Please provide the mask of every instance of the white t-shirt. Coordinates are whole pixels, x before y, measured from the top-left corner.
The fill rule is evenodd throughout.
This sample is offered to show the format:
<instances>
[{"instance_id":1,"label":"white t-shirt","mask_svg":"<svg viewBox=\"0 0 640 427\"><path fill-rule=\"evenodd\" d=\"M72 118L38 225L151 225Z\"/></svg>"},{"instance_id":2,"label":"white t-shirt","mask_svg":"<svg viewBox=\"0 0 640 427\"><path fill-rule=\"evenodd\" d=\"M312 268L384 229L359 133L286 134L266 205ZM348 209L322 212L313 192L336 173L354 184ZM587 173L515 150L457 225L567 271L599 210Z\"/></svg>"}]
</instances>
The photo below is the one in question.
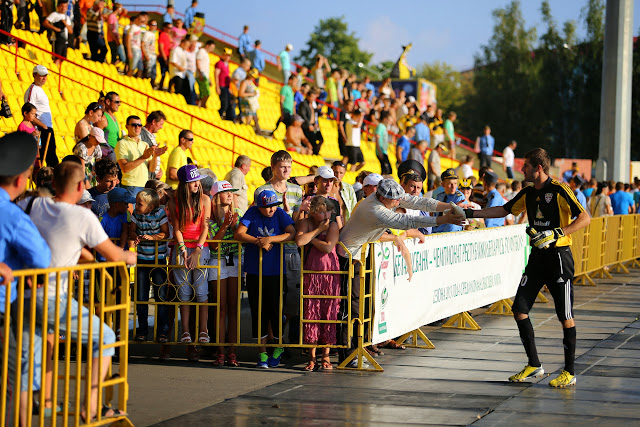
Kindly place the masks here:
<instances>
[{"instance_id":1,"label":"white t-shirt","mask_svg":"<svg viewBox=\"0 0 640 427\"><path fill-rule=\"evenodd\" d=\"M147 58L157 58L156 49L156 36L155 32L151 31L145 31L142 35L141 39L142 47L144 53Z\"/></svg>"},{"instance_id":2,"label":"white t-shirt","mask_svg":"<svg viewBox=\"0 0 640 427\"><path fill-rule=\"evenodd\" d=\"M98 219L91 210L84 207L63 202L55 202L52 198L40 197L34 201L30 213L31 219L50 248L52 254L50 267L68 267L77 265L79 260L82 248L86 246L93 248L106 241L108 236L102 227ZM50 280L48 289L49 297L55 297L56 284L55 280ZM62 284L61 295L66 295L67 288L65 279ZM18 204L24 210L30 199L25 199Z\"/></svg>"},{"instance_id":3,"label":"white t-shirt","mask_svg":"<svg viewBox=\"0 0 640 427\"><path fill-rule=\"evenodd\" d=\"M197 74L196 73L196 51L193 51L189 50L185 52L187 60L187 70L192 72L193 75Z\"/></svg>"},{"instance_id":4,"label":"white t-shirt","mask_svg":"<svg viewBox=\"0 0 640 427\"><path fill-rule=\"evenodd\" d=\"M347 141L346 146L361 147L361 127L357 126L357 122L352 120L348 120L345 131L347 135Z\"/></svg>"},{"instance_id":5,"label":"white t-shirt","mask_svg":"<svg viewBox=\"0 0 640 427\"><path fill-rule=\"evenodd\" d=\"M513 168L514 164L515 155L512 149L508 146L503 150L503 159L505 167L509 167Z\"/></svg>"},{"instance_id":6,"label":"white t-shirt","mask_svg":"<svg viewBox=\"0 0 640 427\"><path fill-rule=\"evenodd\" d=\"M198 66L198 71L203 75L210 81L210 57L208 53L204 47L198 50L196 55L196 59Z\"/></svg>"},{"instance_id":7,"label":"white t-shirt","mask_svg":"<svg viewBox=\"0 0 640 427\"><path fill-rule=\"evenodd\" d=\"M187 65L187 56L185 51L179 46L174 49L171 52L169 60L170 64L169 68L171 77L177 76L181 78L185 78L185 71L181 71L175 66L173 64L177 64L186 69Z\"/></svg>"},{"instance_id":8,"label":"white t-shirt","mask_svg":"<svg viewBox=\"0 0 640 427\"><path fill-rule=\"evenodd\" d=\"M56 23L63 21L68 25L72 25L70 18L62 13L57 12L53 12L45 19L55 26ZM65 26L60 33L52 31L52 40L56 40L59 34L63 39L68 39L68 31Z\"/></svg>"},{"instance_id":9,"label":"white t-shirt","mask_svg":"<svg viewBox=\"0 0 640 427\"><path fill-rule=\"evenodd\" d=\"M35 106L37 110L36 117L49 127L52 127L52 116L48 97L42 87L34 84L31 84L25 93L24 98L25 103L29 102Z\"/></svg>"},{"instance_id":10,"label":"white t-shirt","mask_svg":"<svg viewBox=\"0 0 640 427\"><path fill-rule=\"evenodd\" d=\"M129 30L128 34L132 35L131 36L131 45L132 49L141 49L142 37L142 28L139 26L135 24L131 24Z\"/></svg>"}]
</instances>

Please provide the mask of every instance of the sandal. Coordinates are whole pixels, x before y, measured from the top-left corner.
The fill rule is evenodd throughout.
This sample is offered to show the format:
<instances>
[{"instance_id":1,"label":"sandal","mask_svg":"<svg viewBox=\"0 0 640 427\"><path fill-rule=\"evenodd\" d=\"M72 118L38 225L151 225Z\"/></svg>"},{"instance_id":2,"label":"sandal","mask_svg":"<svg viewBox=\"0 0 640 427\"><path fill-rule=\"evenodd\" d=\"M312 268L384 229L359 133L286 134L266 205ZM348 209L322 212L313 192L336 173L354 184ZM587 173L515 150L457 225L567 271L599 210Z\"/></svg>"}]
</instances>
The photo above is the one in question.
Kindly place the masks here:
<instances>
[{"instance_id":1,"label":"sandal","mask_svg":"<svg viewBox=\"0 0 640 427\"><path fill-rule=\"evenodd\" d=\"M314 371L316 363L313 361L309 361L305 368L303 369L306 371Z\"/></svg>"},{"instance_id":2,"label":"sandal","mask_svg":"<svg viewBox=\"0 0 640 427\"><path fill-rule=\"evenodd\" d=\"M217 367L219 366L223 366L224 364L224 358L225 360L224 354L218 354L216 358L212 361L212 365Z\"/></svg>"},{"instance_id":3,"label":"sandal","mask_svg":"<svg viewBox=\"0 0 640 427\"><path fill-rule=\"evenodd\" d=\"M146 340L146 335L141 334L137 334L134 339L137 342L145 342Z\"/></svg>"},{"instance_id":4,"label":"sandal","mask_svg":"<svg viewBox=\"0 0 640 427\"><path fill-rule=\"evenodd\" d=\"M239 365L237 362L235 354L230 354L227 356L226 363L225 361L226 366L234 367L238 367Z\"/></svg>"},{"instance_id":5,"label":"sandal","mask_svg":"<svg viewBox=\"0 0 640 427\"><path fill-rule=\"evenodd\" d=\"M185 332L182 334L181 341L183 343L191 343L192 341L191 337L189 332Z\"/></svg>"},{"instance_id":6,"label":"sandal","mask_svg":"<svg viewBox=\"0 0 640 427\"><path fill-rule=\"evenodd\" d=\"M157 342L162 343L167 343L168 341L168 336L163 334L164 335L159 335L157 339Z\"/></svg>"},{"instance_id":7,"label":"sandal","mask_svg":"<svg viewBox=\"0 0 640 427\"><path fill-rule=\"evenodd\" d=\"M324 371L333 370L333 366L330 362L330 361L323 360L322 363L321 367L320 369Z\"/></svg>"},{"instance_id":8,"label":"sandal","mask_svg":"<svg viewBox=\"0 0 640 427\"><path fill-rule=\"evenodd\" d=\"M385 348L396 349L404 350L407 348L403 345L399 345L395 340L390 340L383 346L381 347Z\"/></svg>"},{"instance_id":9,"label":"sandal","mask_svg":"<svg viewBox=\"0 0 640 427\"><path fill-rule=\"evenodd\" d=\"M375 355L379 356L383 356L384 354L376 345L372 345L368 347Z\"/></svg>"},{"instance_id":10,"label":"sandal","mask_svg":"<svg viewBox=\"0 0 640 427\"><path fill-rule=\"evenodd\" d=\"M192 362L197 362L201 359L200 358L198 347L194 346L188 346L186 351L187 355L187 359Z\"/></svg>"},{"instance_id":11,"label":"sandal","mask_svg":"<svg viewBox=\"0 0 640 427\"><path fill-rule=\"evenodd\" d=\"M199 337L198 341L201 343L208 343L210 342L210 338L208 334L208 332L204 331L199 333Z\"/></svg>"},{"instance_id":12,"label":"sandal","mask_svg":"<svg viewBox=\"0 0 640 427\"><path fill-rule=\"evenodd\" d=\"M103 405L101 409L101 415L102 419L107 419L119 417L128 415L117 408L113 408L105 405ZM81 418L85 424L87 423L86 414L80 414ZM96 420L98 416L93 416L90 422L92 422ZM106 415L111 411L112 412L110 415Z\"/></svg>"}]
</instances>

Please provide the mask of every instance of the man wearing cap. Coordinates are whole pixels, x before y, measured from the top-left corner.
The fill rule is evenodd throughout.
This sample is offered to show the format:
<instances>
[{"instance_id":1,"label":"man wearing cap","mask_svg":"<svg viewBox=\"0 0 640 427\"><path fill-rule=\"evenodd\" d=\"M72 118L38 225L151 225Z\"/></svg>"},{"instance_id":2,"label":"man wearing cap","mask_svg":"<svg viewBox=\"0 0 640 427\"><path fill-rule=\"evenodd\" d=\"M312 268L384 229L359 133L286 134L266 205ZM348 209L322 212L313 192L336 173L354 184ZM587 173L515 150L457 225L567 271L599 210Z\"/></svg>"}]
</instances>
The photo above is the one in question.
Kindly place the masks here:
<instances>
[{"instance_id":1,"label":"man wearing cap","mask_svg":"<svg viewBox=\"0 0 640 427\"><path fill-rule=\"evenodd\" d=\"M567 185L551 178L549 172L551 162L548 154L543 148L536 148L525 154L522 170L525 180L534 184L523 188L511 201L504 205L477 211L465 210L466 218L490 218L503 217L510 213L518 215L526 210L529 221L533 228L528 229L532 250L512 307L513 313L528 360L527 364L523 370L508 379L513 382L519 382L545 375L538 356L533 327L528 315L542 286L546 284L553 297L557 316L563 327L564 369L559 376L549 382L551 387L564 387L576 385L574 361L576 345L576 331L573 310L573 297L574 263L571 247L571 234L589 225L590 218Z\"/></svg>"},{"instance_id":2,"label":"man wearing cap","mask_svg":"<svg viewBox=\"0 0 640 427\"><path fill-rule=\"evenodd\" d=\"M371 173L364 178L363 184L363 188L364 198L368 197L371 194L376 193L378 184L383 178L380 174L375 173Z\"/></svg>"},{"instance_id":3,"label":"man wearing cap","mask_svg":"<svg viewBox=\"0 0 640 427\"><path fill-rule=\"evenodd\" d=\"M24 192L31 176L38 149L36 140L26 132L8 133L0 139L0 209L3 213L0 218L0 342L9 349L8 358L8 371L5 379L6 395L0 398L6 400L6 408L5 419L0 421L1 425L12 425L16 416L14 412L14 400L16 396L15 378L16 370L15 358L16 346L12 327L9 328L9 335L4 337L6 294L10 290L10 301L12 305L18 296L17 281L12 280L11 270L30 268L47 268L51 261L51 253L49 247L29 217L13 201ZM0 363L4 362L4 351L0 355Z\"/></svg>"},{"instance_id":4,"label":"man wearing cap","mask_svg":"<svg viewBox=\"0 0 640 427\"><path fill-rule=\"evenodd\" d=\"M359 316L359 301L360 297L359 274L361 264L361 248L367 242L373 242L379 239L388 228L404 230L435 226L447 223L461 225L465 217L453 212L450 204L439 202L433 199L408 195L398 183L391 179L384 179L379 181L376 193L362 200L352 214L350 219L341 230L340 240L352 255L354 266L354 278L352 283L351 304L352 319ZM408 215L394 212L397 207L401 207L405 209L416 209L428 212L441 212L448 210L444 215L436 217ZM349 256L340 246L338 253L340 257L341 269L349 269ZM354 341L348 343L346 327L341 327L341 343L355 348L356 344L354 335ZM347 283L343 282L343 291L342 295L346 295ZM341 352L342 361L351 351ZM347 320L347 313L344 309L342 320ZM400 243L401 250L406 251L404 244Z\"/></svg>"},{"instance_id":5,"label":"man wearing cap","mask_svg":"<svg viewBox=\"0 0 640 427\"><path fill-rule=\"evenodd\" d=\"M302 129L302 124L304 123L304 119L300 116L296 114L294 117L293 124L287 127L285 137L285 145L288 151L294 151L301 154L313 154L313 147L305 135Z\"/></svg>"},{"instance_id":6,"label":"man wearing cap","mask_svg":"<svg viewBox=\"0 0 640 427\"><path fill-rule=\"evenodd\" d=\"M179 144L174 148L170 154L167 165L167 174L166 183L171 186L174 190L177 189L179 182L177 174L179 168L188 164L186 151L191 149L194 139L193 133L189 130L184 129L179 134Z\"/></svg>"},{"instance_id":7,"label":"man wearing cap","mask_svg":"<svg viewBox=\"0 0 640 427\"><path fill-rule=\"evenodd\" d=\"M46 82L49 73L47 68L42 65L36 65L33 70L33 75L34 81L28 88L24 96L24 102L33 104L37 108L36 118L33 122L37 125L40 130L41 139L40 156L42 164L46 161L47 166L55 167L59 163L56 152L56 144L51 111L48 97L42 88ZM47 150L46 155L46 159L43 158L45 149Z\"/></svg>"},{"instance_id":8,"label":"man wearing cap","mask_svg":"<svg viewBox=\"0 0 640 427\"><path fill-rule=\"evenodd\" d=\"M441 202L459 204L465 202L465 197L458 189L458 177L455 169L451 168L444 171L441 176L442 186L444 191L438 194L435 199ZM458 225L448 224L442 224L432 229L432 233L438 233L462 231L463 227Z\"/></svg>"},{"instance_id":9,"label":"man wearing cap","mask_svg":"<svg viewBox=\"0 0 640 427\"><path fill-rule=\"evenodd\" d=\"M236 199L236 206L243 214L248 208L248 201L247 194L248 186L245 178L251 168L251 159L245 155L239 155L235 162L234 168L225 175L224 180L230 182L232 186L238 190L234 195Z\"/></svg>"},{"instance_id":10,"label":"man wearing cap","mask_svg":"<svg viewBox=\"0 0 640 427\"><path fill-rule=\"evenodd\" d=\"M476 151L478 155L480 162L480 167L491 167L492 157L495 144L495 140L491 134L491 128L488 126L484 126L484 135L477 137L476 142Z\"/></svg>"},{"instance_id":11,"label":"man wearing cap","mask_svg":"<svg viewBox=\"0 0 640 427\"><path fill-rule=\"evenodd\" d=\"M445 154L447 151L444 143L439 143L436 148L432 150L428 158L428 189L429 191L434 189L437 177L441 175L441 156Z\"/></svg>"},{"instance_id":12,"label":"man wearing cap","mask_svg":"<svg viewBox=\"0 0 640 427\"><path fill-rule=\"evenodd\" d=\"M128 135L120 139L116 145L115 152L118 164L122 172L122 187L128 190L134 199L137 194L145 185L149 177L149 165L156 166L156 158L167 152L167 147L149 147L145 142L140 139L140 135L142 126L141 119L137 116L129 116L126 121Z\"/></svg>"},{"instance_id":13,"label":"man wearing cap","mask_svg":"<svg viewBox=\"0 0 640 427\"><path fill-rule=\"evenodd\" d=\"M235 106L230 93L230 83L231 81L228 63L232 53L231 48L224 48L223 52L215 66L215 74L216 92L220 99L220 109L218 110L220 117L226 120L235 121Z\"/></svg>"},{"instance_id":14,"label":"man wearing cap","mask_svg":"<svg viewBox=\"0 0 640 427\"><path fill-rule=\"evenodd\" d=\"M287 44L284 50L280 52L277 58L277 63L278 69L282 72L283 80L283 84L287 84L289 80L289 76L291 75L291 64L289 52L292 51L293 47L291 44Z\"/></svg>"},{"instance_id":15,"label":"man wearing cap","mask_svg":"<svg viewBox=\"0 0 640 427\"><path fill-rule=\"evenodd\" d=\"M485 191L485 197L487 202L485 207L487 208L503 206L505 201L496 188L496 185L498 181L498 175L492 171L486 171L483 176L483 187ZM485 218L485 224L487 228L503 226L505 225L505 218Z\"/></svg>"}]
</instances>

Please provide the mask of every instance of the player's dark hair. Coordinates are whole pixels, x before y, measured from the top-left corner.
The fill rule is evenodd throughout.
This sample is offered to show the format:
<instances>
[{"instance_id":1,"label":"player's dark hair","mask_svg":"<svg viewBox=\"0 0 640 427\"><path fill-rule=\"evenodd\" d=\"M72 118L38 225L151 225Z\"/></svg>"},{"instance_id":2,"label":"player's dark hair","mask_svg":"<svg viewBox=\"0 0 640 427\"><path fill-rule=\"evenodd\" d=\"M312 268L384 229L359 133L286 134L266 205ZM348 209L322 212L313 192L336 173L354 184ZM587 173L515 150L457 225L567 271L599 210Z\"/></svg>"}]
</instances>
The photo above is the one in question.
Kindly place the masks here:
<instances>
[{"instance_id":1,"label":"player's dark hair","mask_svg":"<svg viewBox=\"0 0 640 427\"><path fill-rule=\"evenodd\" d=\"M546 150L542 148L535 148L525 154L524 159L527 159L531 165L535 168L542 165L543 172L548 175L550 166L550 158Z\"/></svg>"}]
</instances>

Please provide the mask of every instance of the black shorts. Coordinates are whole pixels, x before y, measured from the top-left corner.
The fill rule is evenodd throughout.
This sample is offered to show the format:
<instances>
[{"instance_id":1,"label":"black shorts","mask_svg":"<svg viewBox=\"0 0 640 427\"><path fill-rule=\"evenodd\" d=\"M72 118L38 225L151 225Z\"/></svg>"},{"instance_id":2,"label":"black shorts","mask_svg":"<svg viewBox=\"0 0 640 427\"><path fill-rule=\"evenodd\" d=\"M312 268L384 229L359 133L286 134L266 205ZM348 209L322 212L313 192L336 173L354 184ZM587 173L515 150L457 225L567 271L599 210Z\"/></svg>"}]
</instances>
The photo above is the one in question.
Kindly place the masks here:
<instances>
[{"instance_id":1,"label":"black shorts","mask_svg":"<svg viewBox=\"0 0 640 427\"><path fill-rule=\"evenodd\" d=\"M569 246L558 248L552 248L544 250L532 249L530 257L516 294L512 310L519 313L528 314L531 309L538 294L543 285L547 285L554 301L557 316L560 321L573 319L573 292L574 260Z\"/></svg>"},{"instance_id":2,"label":"black shorts","mask_svg":"<svg viewBox=\"0 0 640 427\"><path fill-rule=\"evenodd\" d=\"M340 155L344 157L348 155L347 152L346 142L339 136L338 141L338 143Z\"/></svg>"},{"instance_id":3,"label":"black shorts","mask_svg":"<svg viewBox=\"0 0 640 427\"><path fill-rule=\"evenodd\" d=\"M364 162L364 160L362 152L360 147L348 146L346 146L346 155L348 158L348 163L353 165L358 164Z\"/></svg>"},{"instance_id":4,"label":"black shorts","mask_svg":"<svg viewBox=\"0 0 640 427\"><path fill-rule=\"evenodd\" d=\"M66 39L59 38L54 41L53 50L54 53L61 56L65 58L67 57L67 54L68 40ZM57 56L52 59L57 59Z\"/></svg>"},{"instance_id":5,"label":"black shorts","mask_svg":"<svg viewBox=\"0 0 640 427\"><path fill-rule=\"evenodd\" d=\"M247 273L246 280L247 293L251 311L252 325L252 334L253 338L263 338L267 336L269 323L271 323L272 330L275 337L278 338L279 332L279 326L282 319L280 313L280 276L262 276L262 293L261 316L259 316L259 276ZM258 325L259 319L261 324L260 337L258 337ZM283 277L283 293L286 288L286 279Z\"/></svg>"}]
</instances>

